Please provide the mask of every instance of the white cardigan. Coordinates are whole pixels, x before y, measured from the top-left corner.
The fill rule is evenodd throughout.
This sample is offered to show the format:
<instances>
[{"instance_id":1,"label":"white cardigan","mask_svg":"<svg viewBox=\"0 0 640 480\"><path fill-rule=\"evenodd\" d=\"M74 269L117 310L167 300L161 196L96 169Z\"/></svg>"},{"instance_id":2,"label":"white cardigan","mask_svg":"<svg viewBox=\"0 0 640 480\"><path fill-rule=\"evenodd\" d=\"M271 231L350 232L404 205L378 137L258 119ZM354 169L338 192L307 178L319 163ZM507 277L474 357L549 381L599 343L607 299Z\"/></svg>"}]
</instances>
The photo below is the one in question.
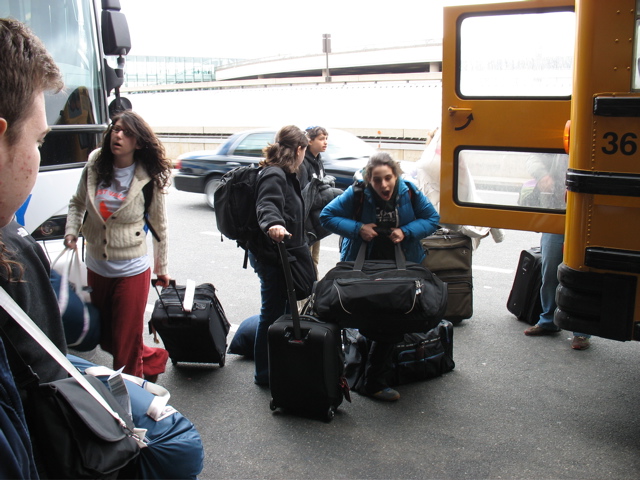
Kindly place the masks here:
<instances>
[{"instance_id":1,"label":"white cardigan","mask_svg":"<svg viewBox=\"0 0 640 480\"><path fill-rule=\"evenodd\" d=\"M86 240L89 254L94 258L100 260L127 260L140 257L147 254L144 213L144 195L142 189L151 179L144 168L138 163L126 198L118 210L111 215L107 220L103 219L94 201L97 188L97 174L94 167L99 149L92 152L84 169L76 192L70 201L65 233L78 237L81 230ZM154 261L154 275L168 275L168 260L167 219L165 203L165 193L154 186L152 199L148 211L149 216L148 221L157 233L160 240L153 239ZM85 211L87 215L83 223Z\"/></svg>"}]
</instances>

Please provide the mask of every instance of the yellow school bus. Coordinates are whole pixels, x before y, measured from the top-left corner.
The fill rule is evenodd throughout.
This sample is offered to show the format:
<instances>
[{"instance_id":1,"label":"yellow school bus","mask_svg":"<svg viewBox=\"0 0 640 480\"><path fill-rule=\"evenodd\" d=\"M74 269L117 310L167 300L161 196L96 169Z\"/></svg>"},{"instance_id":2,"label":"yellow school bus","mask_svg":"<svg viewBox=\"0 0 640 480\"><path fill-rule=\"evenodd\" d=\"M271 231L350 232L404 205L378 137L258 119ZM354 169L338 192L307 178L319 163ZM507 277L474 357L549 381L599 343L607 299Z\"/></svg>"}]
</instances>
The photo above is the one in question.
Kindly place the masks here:
<instances>
[{"instance_id":1,"label":"yellow school bus","mask_svg":"<svg viewBox=\"0 0 640 480\"><path fill-rule=\"evenodd\" d=\"M444 223L485 226L565 234L564 260L560 268L555 321L561 328L618 340L640 340L640 285L640 144L639 0L534 0L444 8L441 198L440 212ZM470 177L481 194L470 198L462 194Z\"/></svg>"}]
</instances>

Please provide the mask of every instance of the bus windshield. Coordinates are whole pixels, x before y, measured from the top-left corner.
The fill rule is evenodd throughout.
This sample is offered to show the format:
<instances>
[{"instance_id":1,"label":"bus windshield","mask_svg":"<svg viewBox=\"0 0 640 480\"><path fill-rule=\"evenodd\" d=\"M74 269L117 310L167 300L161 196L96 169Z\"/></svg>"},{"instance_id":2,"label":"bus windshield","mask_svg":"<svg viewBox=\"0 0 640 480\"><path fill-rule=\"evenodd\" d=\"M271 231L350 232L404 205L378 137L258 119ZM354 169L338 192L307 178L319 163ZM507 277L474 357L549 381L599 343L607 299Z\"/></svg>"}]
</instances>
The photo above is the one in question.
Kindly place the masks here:
<instances>
[{"instance_id":1,"label":"bus windshield","mask_svg":"<svg viewBox=\"0 0 640 480\"><path fill-rule=\"evenodd\" d=\"M63 165L74 165L87 160L89 154L95 147L106 122L105 94L102 85L102 68L97 40L94 6L93 1L81 0L0 0L0 17L11 17L26 23L42 41L55 60L63 75L65 89L57 95L46 95L46 107L47 121L52 130L47 137L41 152L41 171L59 168Z\"/></svg>"}]
</instances>

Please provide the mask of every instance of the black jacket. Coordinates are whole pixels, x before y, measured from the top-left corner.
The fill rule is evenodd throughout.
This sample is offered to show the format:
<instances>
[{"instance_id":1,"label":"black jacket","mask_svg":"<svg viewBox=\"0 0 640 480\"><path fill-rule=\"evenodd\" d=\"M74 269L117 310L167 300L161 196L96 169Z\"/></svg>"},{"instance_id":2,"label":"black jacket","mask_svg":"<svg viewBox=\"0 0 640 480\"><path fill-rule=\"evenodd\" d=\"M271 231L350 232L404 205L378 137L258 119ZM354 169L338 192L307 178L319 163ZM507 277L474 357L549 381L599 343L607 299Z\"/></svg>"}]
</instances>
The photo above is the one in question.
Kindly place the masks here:
<instances>
[{"instance_id":1,"label":"black jacket","mask_svg":"<svg viewBox=\"0 0 640 480\"><path fill-rule=\"evenodd\" d=\"M314 176L319 179L324 178L325 174L324 166L321 157L321 153L314 157L307 147L304 160L299 170L298 176L301 189L304 189Z\"/></svg>"},{"instance_id":2,"label":"black jacket","mask_svg":"<svg viewBox=\"0 0 640 480\"><path fill-rule=\"evenodd\" d=\"M57 300L50 282L50 264L42 247L16 222L14 221L0 229L0 236L12 260L19 262L23 267L22 282L8 281L4 273L0 271L0 284L16 302L62 352L66 354L67 350L63 327ZM0 324L26 363L30 365L40 378L41 383L67 377L66 371L2 309L0 309ZM16 361L9 350L9 362L13 369ZM18 269L13 268L15 277Z\"/></svg>"},{"instance_id":3,"label":"black jacket","mask_svg":"<svg viewBox=\"0 0 640 480\"><path fill-rule=\"evenodd\" d=\"M292 236L286 243L288 248L306 245L306 238L304 234L304 208L299 181L296 174L287 172L280 167L272 166L267 166L259 176L256 189L256 210L259 227L266 234L255 241L249 241L249 249L259 260L272 263L277 263L278 253L274 244L267 234L268 229L275 225L283 225Z\"/></svg>"}]
</instances>

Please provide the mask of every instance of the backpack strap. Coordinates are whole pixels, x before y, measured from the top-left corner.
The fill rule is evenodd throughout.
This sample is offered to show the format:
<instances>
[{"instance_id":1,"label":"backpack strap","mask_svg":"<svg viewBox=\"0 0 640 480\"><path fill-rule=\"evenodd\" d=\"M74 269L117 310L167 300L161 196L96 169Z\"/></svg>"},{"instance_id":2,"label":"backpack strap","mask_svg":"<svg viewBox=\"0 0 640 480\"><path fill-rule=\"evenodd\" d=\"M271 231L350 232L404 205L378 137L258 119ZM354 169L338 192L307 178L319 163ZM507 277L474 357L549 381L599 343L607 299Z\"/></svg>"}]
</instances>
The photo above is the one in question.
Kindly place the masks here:
<instances>
[{"instance_id":1,"label":"backpack strap","mask_svg":"<svg viewBox=\"0 0 640 480\"><path fill-rule=\"evenodd\" d=\"M353 188L354 196L356 203L354 208L353 219L357 221L360 221L362 213L364 201L364 193L365 185L362 180L356 180L353 184Z\"/></svg>"},{"instance_id":2,"label":"backpack strap","mask_svg":"<svg viewBox=\"0 0 640 480\"><path fill-rule=\"evenodd\" d=\"M143 215L145 223L148 229L152 234L156 241L160 242L160 239L157 233L149 221L149 208L152 200L153 194L153 180L144 185L142 189L143 194L144 198L144 211Z\"/></svg>"}]
</instances>

